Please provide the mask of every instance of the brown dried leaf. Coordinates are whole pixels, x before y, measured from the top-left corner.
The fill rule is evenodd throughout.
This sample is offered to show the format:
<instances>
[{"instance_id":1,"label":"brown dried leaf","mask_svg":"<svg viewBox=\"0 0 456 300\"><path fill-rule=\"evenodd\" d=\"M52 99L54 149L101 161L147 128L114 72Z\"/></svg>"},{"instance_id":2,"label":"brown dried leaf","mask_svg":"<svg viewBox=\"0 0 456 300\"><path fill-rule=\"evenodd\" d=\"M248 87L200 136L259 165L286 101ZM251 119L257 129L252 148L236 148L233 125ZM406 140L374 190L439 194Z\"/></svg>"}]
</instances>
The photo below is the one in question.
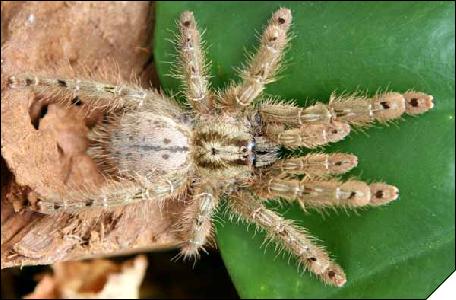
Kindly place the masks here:
<instances>
[{"instance_id":1,"label":"brown dried leaf","mask_svg":"<svg viewBox=\"0 0 456 300\"><path fill-rule=\"evenodd\" d=\"M107 260L99 259L88 262L61 262L57 263L52 266L54 272L53 276L46 274L43 276L33 292L25 297L27 299L41 299L43 298L54 299L139 299L139 288L143 279L147 265L147 260L145 256L139 256L134 259L121 264L117 264Z\"/></svg>"}]
</instances>

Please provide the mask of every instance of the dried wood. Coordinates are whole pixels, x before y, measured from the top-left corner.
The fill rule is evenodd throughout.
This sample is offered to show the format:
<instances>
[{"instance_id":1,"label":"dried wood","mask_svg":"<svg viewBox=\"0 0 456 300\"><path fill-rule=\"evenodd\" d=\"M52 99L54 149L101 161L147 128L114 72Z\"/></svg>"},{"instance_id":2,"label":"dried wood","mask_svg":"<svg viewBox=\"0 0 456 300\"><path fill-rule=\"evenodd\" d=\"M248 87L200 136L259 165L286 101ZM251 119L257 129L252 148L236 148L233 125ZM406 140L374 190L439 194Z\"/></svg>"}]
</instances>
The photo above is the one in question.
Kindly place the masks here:
<instances>
[{"instance_id":1,"label":"dried wood","mask_svg":"<svg viewBox=\"0 0 456 300\"><path fill-rule=\"evenodd\" d=\"M104 183L94 163L86 154L88 129L101 117L100 111L85 115L78 106L69 108L54 104L50 104L37 130L31 122L39 116L40 107L32 93L26 90L15 90L8 87L7 76L24 72L53 72L57 65L69 65L76 70L84 66L88 71L96 71L106 65L106 57L117 63L119 76L128 80L132 75L156 82L151 64L151 43L153 4L146 2L14 2L4 1L1 6L2 22L2 60L1 141L2 147L1 176L1 268L23 265L48 264L60 261L174 247L182 240L173 229L173 225L180 217L184 203L170 203L161 209L153 202L145 202L109 210L92 210L74 214L44 215L24 208L24 203L35 200L35 193L44 194L50 191L58 191L62 181L62 160L56 147L57 143L64 143L72 156L74 164L67 182L78 183L91 182Z\"/></svg>"}]
</instances>

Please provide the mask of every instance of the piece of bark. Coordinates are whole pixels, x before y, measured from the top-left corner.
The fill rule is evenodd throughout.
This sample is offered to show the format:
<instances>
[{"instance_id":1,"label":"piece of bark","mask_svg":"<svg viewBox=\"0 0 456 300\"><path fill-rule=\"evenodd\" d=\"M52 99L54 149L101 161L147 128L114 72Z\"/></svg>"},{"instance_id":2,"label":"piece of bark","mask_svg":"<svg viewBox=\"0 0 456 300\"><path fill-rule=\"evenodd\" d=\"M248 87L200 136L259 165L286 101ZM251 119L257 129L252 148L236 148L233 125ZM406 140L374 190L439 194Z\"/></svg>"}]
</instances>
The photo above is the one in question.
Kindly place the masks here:
<instances>
[{"instance_id":1,"label":"piece of bark","mask_svg":"<svg viewBox=\"0 0 456 300\"><path fill-rule=\"evenodd\" d=\"M143 70L150 70L150 46L152 27L153 4L146 2L14 2L2 1L2 63L1 142L2 146L1 249L1 268L23 265L46 264L62 261L174 247L182 241L182 237L173 229L183 210L184 203L169 201L161 210L156 202L144 202L108 210L94 209L75 214L46 215L23 209L24 203L33 201L35 193L45 195L53 191L59 191L64 181L75 185L87 182L103 184L103 177L97 172L95 163L87 156L87 131L100 117L102 112L95 111L88 115L84 114L81 107L65 107L55 104L47 105L47 113L43 115L42 106L29 90L8 88L7 80L8 76L24 72L55 72L56 66L69 65L76 70L82 67L95 72L106 65L106 58L110 58L118 64L118 71L112 71L127 80L132 75L156 82L156 77L151 73L144 74ZM63 159L72 157L73 167L69 175L62 171ZM66 149L63 157L61 152L59 147Z\"/></svg>"},{"instance_id":2,"label":"piece of bark","mask_svg":"<svg viewBox=\"0 0 456 300\"><path fill-rule=\"evenodd\" d=\"M61 262L52 264L53 274L43 274L42 277L32 293L24 297L26 299L128 299L139 299L139 289L147 267L147 260L145 256L139 256L134 259L121 263L116 263L103 259L97 259L87 262Z\"/></svg>"}]
</instances>

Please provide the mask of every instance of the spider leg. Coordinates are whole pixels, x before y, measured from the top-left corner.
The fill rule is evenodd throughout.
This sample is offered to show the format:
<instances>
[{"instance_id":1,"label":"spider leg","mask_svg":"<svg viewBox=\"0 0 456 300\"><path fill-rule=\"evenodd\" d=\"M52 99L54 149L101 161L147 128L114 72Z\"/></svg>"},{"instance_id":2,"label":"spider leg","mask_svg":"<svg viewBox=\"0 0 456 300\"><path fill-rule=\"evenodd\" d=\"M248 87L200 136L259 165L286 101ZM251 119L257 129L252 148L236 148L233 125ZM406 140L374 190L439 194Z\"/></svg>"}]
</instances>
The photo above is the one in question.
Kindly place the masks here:
<instances>
[{"instance_id":1,"label":"spider leg","mask_svg":"<svg viewBox=\"0 0 456 300\"><path fill-rule=\"evenodd\" d=\"M63 212L76 212L81 210L100 207L109 208L135 203L141 201L161 201L176 195L180 193L185 185L181 177L177 177L169 180L163 179L157 179L152 182L144 178L135 180L126 180L118 181L110 180L100 188L87 186L75 188L71 188L60 194L55 194L45 198L40 198L37 211L49 214Z\"/></svg>"},{"instance_id":2,"label":"spider leg","mask_svg":"<svg viewBox=\"0 0 456 300\"><path fill-rule=\"evenodd\" d=\"M186 94L186 98L195 110L201 112L207 112L212 109L214 105L213 100L213 96L209 90L209 84L207 76L207 67L201 45L201 37L197 28L197 24L192 12L186 11L181 14L179 22L179 26L180 32L178 42L179 55L181 62L181 68L180 73Z\"/></svg>"},{"instance_id":3,"label":"spider leg","mask_svg":"<svg viewBox=\"0 0 456 300\"><path fill-rule=\"evenodd\" d=\"M424 113L433 107L433 97L424 93L418 92L408 92L401 94L394 92L390 92L377 95L372 98L368 98L357 95L350 95L337 97L332 95L328 106L319 102L312 106L304 108L299 107L289 104L264 104L260 106L259 111L263 121L267 123L279 123L291 126L300 126L304 124L313 124L322 123L327 124L333 121L338 121L363 126L375 121L385 122L399 118L405 113L413 115Z\"/></svg>"},{"instance_id":4,"label":"spider leg","mask_svg":"<svg viewBox=\"0 0 456 300\"><path fill-rule=\"evenodd\" d=\"M301 175L305 174L311 176L318 176L339 175L347 172L357 166L357 158L355 155L344 153L333 153L329 154L325 153L314 153L299 157L278 160L267 169L273 174L284 174Z\"/></svg>"},{"instance_id":5,"label":"spider leg","mask_svg":"<svg viewBox=\"0 0 456 300\"><path fill-rule=\"evenodd\" d=\"M268 123L276 123L285 124L291 126L300 126L304 124L314 124L321 123L326 124L330 122L333 117L327 105L320 103L314 105L306 108L298 107L292 104L272 104L264 103L259 107L259 111L262 121Z\"/></svg>"},{"instance_id":6,"label":"spider leg","mask_svg":"<svg viewBox=\"0 0 456 300\"><path fill-rule=\"evenodd\" d=\"M326 124L314 124L304 125L298 128L287 129L283 124L267 124L264 131L267 138L288 148L295 148L303 146L310 148L314 148L339 141L345 138L350 132L350 126L346 123L336 121Z\"/></svg>"},{"instance_id":7,"label":"spider leg","mask_svg":"<svg viewBox=\"0 0 456 300\"><path fill-rule=\"evenodd\" d=\"M290 26L292 18L290 9L281 8L274 13L262 35L259 48L250 60L249 64L245 69L241 71L242 82L240 84L230 87L222 97L225 107L234 109L249 106L262 92L266 84L274 81L273 78L279 68L282 57L288 41L287 32Z\"/></svg>"},{"instance_id":8,"label":"spider leg","mask_svg":"<svg viewBox=\"0 0 456 300\"><path fill-rule=\"evenodd\" d=\"M386 204L397 199L399 191L396 187L382 183L374 183L369 185L363 181L349 180L344 182L336 180L324 180L312 178L305 178L301 180L295 179L267 178L258 184L258 194L265 198L269 199L279 197L289 200L297 200L302 207L325 207L336 206L352 208L364 206L377 206Z\"/></svg>"},{"instance_id":9,"label":"spider leg","mask_svg":"<svg viewBox=\"0 0 456 300\"><path fill-rule=\"evenodd\" d=\"M356 125L363 126L375 121L384 122L400 118L405 113L414 115L426 112L433 107L433 97L424 93L410 92L403 94L392 92L375 95L373 98L367 98L354 95L338 97L332 96L328 105L328 108L334 120L341 121Z\"/></svg>"},{"instance_id":10,"label":"spider leg","mask_svg":"<svg viewBox=\"0 0 456 300\"><path fill-rule=\"evenodd\" d=\"M142 89L138 87L132 87L124 85L115 85L89 80L83 80L64 78L56 78L40 77L33 74L19 74L9 78L10 87L25 87L32 88L35 93L44 98L60 99L58 101L67 104L74 104L78 105L85 103L92 107L115 109L125 107L139 107L149 101L154 101L157 97L164 98L160 94L154 91Z\"/></svg>"},{"instance_id":11,"label":"spider leg","mask_svg":"<svg viewBox=\"0 0 456 300\"><path fill-rule=\"evenodd\" d=\"M308 270L317 275L320 279L326 283L340 287L344 285L346 281L346 277L341 267L331 260L329 256L325 250L314 243L311 237L303 230L293 225L275 212L266 208L259 200L249 193L243 192L230 198L230 208L245 220L255 224L266 231L271 239L283 245L285 249L295 255L299 260Z\"/></svg>"},{"instance_id":12,"label":"spider leg","mask_svg":"<svg viewBox=\"0 0 456 300\"><path fill-rule=\"evenodd\" d=\"M181 253L184 257L198 257L200 248L204 250L203 247L206 243L208 237L210 237L212 230L212 216L218 204L218 196L216 196L212 188L209 184L205 184L196 187L193 195L192 202L184 211L183 232L188 239L181 248Z\"/></svg>"}]
</instances>

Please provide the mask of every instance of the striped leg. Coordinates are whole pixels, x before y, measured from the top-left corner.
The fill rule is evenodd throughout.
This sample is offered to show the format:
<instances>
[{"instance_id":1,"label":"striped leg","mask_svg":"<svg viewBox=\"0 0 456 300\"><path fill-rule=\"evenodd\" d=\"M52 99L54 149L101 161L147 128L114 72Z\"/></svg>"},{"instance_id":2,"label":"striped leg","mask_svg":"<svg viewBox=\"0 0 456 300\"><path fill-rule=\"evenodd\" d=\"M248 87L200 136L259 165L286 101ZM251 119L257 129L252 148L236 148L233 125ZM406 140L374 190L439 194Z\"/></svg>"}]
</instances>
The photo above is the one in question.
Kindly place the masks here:
<instances>
[{"instance_id":1,"label":"striped leg","mask_svg":"<svg viewBox=\"0 0 456 300\"><path fill-rule=\"evenodd\" d=\"M185 185L181 177L168 180L164 179L156 179L152 182L143 178L142 181L110 181L100 188L94 187L85 187L70 189L61 195L55 195L48 198L43 198L38 201L38 211L49 214L63 212L76 212L84 209L97 208L97 207L110 208L142 201L161 201L171 197L179 193Z\"/></svg>"},{"instance_id":2,"label":"striped leg","mask_svg":"<svg viewBox=\"0 0 456 300\"><path fill-rule=\"evenodd\" d=\"M242 217L245 221L256 224L260 228L266 231L270 239L282 245L288 251L298 258L300 262L311 272L317 275L323 282L340 287L344 285L346 281L345 275L341 267L331 260L329 256L325 250L314 243L312 239L304 230L300 229L273 211L268 209L262 204L260 200L256 199L249 193L242 193L230 199L230 205L231 209Z\"/></svg>"},{"instance_id":3,"label":"striped leg","mask_svg":"<svg viewBox=\"0 0 456 300\"><path fill-rule=\"evenodd\" d=\"M377 206L386 204L397 199L399 191L396 187L382 183L374 183L369 185L361 181L350 180L344 182L336 180L325 181L321 180L307 179L300 180L294 179L287 179L272 178L264 180L260 185L258 193L263 197L268 199L278 197L293 201L294 200L298 201L303 208L310 207L345 207L352 208L364 206Z\"/></svg>"},{"instance_id":4,"label":"striped leg","mask_svg":"<svg viewBox=\"0 0 456 300\"><path fill-rule=\"evenodd\" d=\"M312 124L299 127L300 128L285 129L285 126L278 124L269 124L265 126L265 133L268 139L269 139L288 148L295 148L303 146L309 148L314 148L339 141L346 137L350 131L350 127L348 124L340 122L332 122L328 124Z\"/></svg>"},{"instance_id":5,"label":"striped leg","mask_svg":"<svg viewBox=\"0 0 456 300\"><path fill-rule=\"evenodd\" d=\"M25 87L32 88L35 93L44 98L51 98L66 104L74 104L79 105L86 102L90 107L97 108L115 109L125 107L133 107L142 106L147 100L152 101L158 97L162 98L162 96L156 92L151 90L145 90L138 87L131 87L123 85L118 86L95 81L63 78L51 78L41 77L31 74L21 74L9 77L10 86L14 88L17 87Z\"/></svg>"},{"instance_id":6,"label":"striped leg","mask_svg":"<svg viewBox=\"0 0 456 300\"><path fill-rule=\"evenodd\" d=\"M273 78L279 68L282 57L288 41L287 33L292 20L291 11L287 9L278 9L273 15L264 31L260 41L260 45L257 51L251 59L247 67L240 73L243 80L239 85L233 86L227 90L225 94L221 97L228 108L236 108L248 106L260 95L267 84L273 81Z\"/></svg>"},{"instance_id":7,"label":"striped leg","mask_svg":"<svg viewBox=\"0 0 456 300\"><path fill-rule=\"evenodd\" d=\"M391 92L380 94L372 98L367 98L355 95L337 97L333 95L328 105L318 103L310 107L304 108L283 104L263 104L259 109L263 121L267 123L276 123L285 124L291 126L300 126L304 124L327 124L333 121L345 122L350 124L365 125L375 121L385 122L391 120L399 118L405 113L413 115L424 113L433 107L433 96L418 92L409 92L402 94Z\"/></svg>"},{"instance_id":8,"label":"striped leg","mask_svg":"<svg viewBox=\"0 0 456 300\"><path fill-rule=\"evenodd\" d=\"M214 193L212 189L209 185L204 185L195 188L192 203L184 210L183 230L184 236L188 239L181 248L181 253L184 257L198 257L200 248L204 250L203 246L206 244L207 240L211 235L212 229L212 216L218 204L218 198Z\"/></svg>"},{"instance_id":9,"label":"striped leg","mask_svg":"<svg viewBox=\"0 0 456 300\"><path fill-rule=\"evenodd\" d=\"M207 67L203 51L201 45L201 37L197 28L197 24L192 12L187 11L181 14L179 23L180 35L177 43L178 45L179 56L181 61L181 68L179 72L184 88L188 102L192 105L194 109L200 112L207 112L213 108L213 96L209 90L209 84L207 76Z\"/></svg>"},{"instance_id":10,"label":"striped leg","mask_svg":"<svg viewBox=\"0 0 456 300\"><path fill-rule=\"evenodd\" d=\"M309 154L305 156L293 158L283 159L279 160L269 167L272 174L278 174L279 178L281 174L299 175L320 176L336 175L345 173L357 166L357 158L355 155L343 153L334 153L330 154L322 153L316 153L312 154Z\"/></svg>"}]
</instances>

